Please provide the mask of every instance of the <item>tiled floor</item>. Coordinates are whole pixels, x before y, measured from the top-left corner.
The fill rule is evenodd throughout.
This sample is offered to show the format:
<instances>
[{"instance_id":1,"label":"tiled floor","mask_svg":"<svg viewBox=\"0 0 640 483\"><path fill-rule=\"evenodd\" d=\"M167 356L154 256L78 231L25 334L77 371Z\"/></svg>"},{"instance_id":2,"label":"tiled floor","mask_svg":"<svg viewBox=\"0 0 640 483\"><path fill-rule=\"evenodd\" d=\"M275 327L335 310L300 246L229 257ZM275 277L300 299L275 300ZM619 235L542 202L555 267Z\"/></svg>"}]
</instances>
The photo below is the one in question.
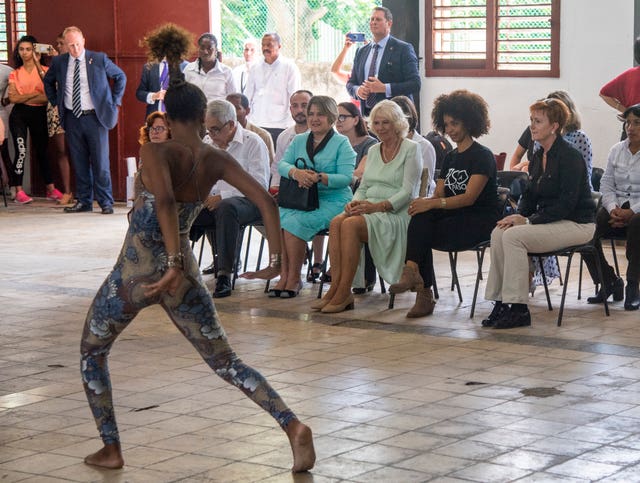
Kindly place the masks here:
<instances>
[{"instance_id":1,"label":"tiled floor","mask_svg":"<svg viewBox=\"0 0 640 483\"><path fill-rule=\"evenodd\" d=\"M102 471L84 465L81 458L101 446L82 391L78 368L79 341L84 316L94 293L116 258L126 226L125 207L119 207L113 216L87 213L65 215L59 208L42 201L0 209L0 481L229 482L341 481L358 482L640 481L640 314L625 312L620 303L612 304L611 317L604 317L602 309L576 300L577 262L574 266L563 326L556 327L556 311L549 313L541 290L532 299L533 327L498 332L478 326L492 306L480 296L476 318L468 319L475 268L473 255L460 258L464 303L446 288L451 281L445 254L436 255L441 294L434 316L411 320L403 316L413 301L410 293L398 296L394 310L387 310L388 297L376 291L356 298L356 310L329 317L307 310L314 293L308 284L299 297L291 300L267 299L261 282L239 281L233 296L217 302L223 323L237 352L269 378L295 412L313 428L318 459L312 474L290 475L291 458L286 438L270 417L213 374L157 307L144 311L115 344L110 363L126 465L121 471ZM554 282L551 300L558 302L561 288Z\"/></svg>"}]
</instances>

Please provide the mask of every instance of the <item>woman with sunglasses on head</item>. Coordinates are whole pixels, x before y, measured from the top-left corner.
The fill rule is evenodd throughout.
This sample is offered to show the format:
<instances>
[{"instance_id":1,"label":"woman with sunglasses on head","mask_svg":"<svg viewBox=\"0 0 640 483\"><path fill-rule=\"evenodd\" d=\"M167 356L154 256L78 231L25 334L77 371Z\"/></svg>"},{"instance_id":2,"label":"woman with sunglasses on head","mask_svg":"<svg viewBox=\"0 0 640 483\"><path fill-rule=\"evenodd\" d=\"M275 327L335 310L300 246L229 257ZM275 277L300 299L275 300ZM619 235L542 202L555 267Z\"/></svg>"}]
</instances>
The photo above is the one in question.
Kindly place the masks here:
<instances>
[{"instance_id":1,"label":"woman with sunglasses on head","mask_svg":"<svg viewBox=\"0 0 640 483\"><path fill-rule=\"evenodd\" d=\"M124 464L113 405L111 381L107 361L110 349L118 336L143 308L153 305L160 305L213 371L227 382L236 387L274 418L288 436L294 457L293 472L310 470L316 462L311 430L299 420L261 374L247 365L235 354L220 323L211 295L200 277L198 264L189 246L189 230L212 186L219 180L227 181L240 190L259 207L269 241L270 265L264 269L246 276L250 278L273 278L280 270L280 228L277 208L273 199L231 156L202 142L200 132L205 118L206 98L199 88L185 81L179 67L180 60L188 51L192 41L190 34L173 24L158 28L144 39L152 57L159 59L166 57L170 66L170 83L165 98L168 122L172 130L172 139L162 143L147 143L141 147L140 156L144 163L139 176L139 188L122 250L116 264L95 297L87 315L81 343L81 371L85 392L103 442L103 448L85 458L87 464L113 469L121 468Z\"/></svg>"}]
</instances>

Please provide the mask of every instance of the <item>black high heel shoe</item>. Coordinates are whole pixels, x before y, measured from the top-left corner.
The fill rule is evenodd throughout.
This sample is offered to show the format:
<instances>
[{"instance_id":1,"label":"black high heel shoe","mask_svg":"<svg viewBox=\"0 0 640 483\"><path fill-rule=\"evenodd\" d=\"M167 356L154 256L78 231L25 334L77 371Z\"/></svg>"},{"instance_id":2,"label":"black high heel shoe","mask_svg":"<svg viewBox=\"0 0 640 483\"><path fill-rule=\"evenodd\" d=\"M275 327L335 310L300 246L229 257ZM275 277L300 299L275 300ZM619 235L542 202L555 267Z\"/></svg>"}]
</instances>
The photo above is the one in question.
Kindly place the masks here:
<instances>
[{"instance_id":1,"label":"black high heel shoe","mask_svg":"<svg viewBox=\"0 0 640 483\"><path fill-rule=\"evenodd\" d=\"M320 263L314 263L312 266L310 271L307 276L307 282L314 283L317 281L321 274L322 268L322 264Z\"/></svg>"},{"instance_id":2,"label":"black high heel shoe","mask_svg":"<svg viewBox=\"0 0 640 483\"><path fill-rule=\"evenodd\" d=\"M278 298L281 296L282 290L276 289L269 289L267 293L268 297L271 298Z\"/></svg>"},{"instance_id":3,"label":"black high heel shoe","mask_svg":"<svg viewBox=\"0 0 640 483\"><path fill-rule=\"evenodd\" d=\"M303 285L302 281L300 281L297 287L297 289L293 290L287 290L289 289L282 290L280 294L280 298L292 298L296 297L299 293L303 286Z\"/></svg>"},{"instance_id":4,"label":"black high heel shoe","mask_svg":"<svg viewBox=\"0 0 640 483\"><path fill-rule=\"evenodd\" d=\"M375 285L375 282L370 282L366 281L365 283L366 287L356 287L352 288L352 293L358 295L364 294L372 291Z\"/></svg>"}]
</instances>

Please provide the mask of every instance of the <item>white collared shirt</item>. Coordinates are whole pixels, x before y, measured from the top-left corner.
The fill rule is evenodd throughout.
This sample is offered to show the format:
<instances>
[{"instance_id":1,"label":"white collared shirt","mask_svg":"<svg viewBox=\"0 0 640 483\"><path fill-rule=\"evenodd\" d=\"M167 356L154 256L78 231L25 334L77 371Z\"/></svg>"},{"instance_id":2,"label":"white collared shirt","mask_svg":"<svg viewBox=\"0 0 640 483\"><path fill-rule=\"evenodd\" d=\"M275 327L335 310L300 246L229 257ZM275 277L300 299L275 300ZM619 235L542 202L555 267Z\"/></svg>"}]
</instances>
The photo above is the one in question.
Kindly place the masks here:
<instances>
[{"instance_id":1,"label":"white collared shirt","mask_svg":"<svg viewBox=\"0 0 640 483\"><path fill-rule=\"evenodd\" d=\"M269 157L266 145L258 135L244 128L236 121L236 131L226 150L226 152L233 156L247 173L249 173L263 188L268 189L269 173ZM242 197L245 195L228 183L224 181L218 181L212 190L212 194L219 194L223 199L231 197ZM218 147L207 134L203 141L218 148Z\"/></svg>"},{"instance_id":2,"label":"white collared shirt","mask_svg":"<svg viewBox=\"0 0 640 483\"><path fill-rule=\"evenodd\" d=\"M373 42L367 58L364 65L364 74L363 78L368 80L368 75L372 60L374 52L373 46L376 44L379 46L378 55L376 61L375 72L375 76L378 77L382 58L385 49L391 35L389 34L378 42ZM391 98L391 89L390 84L386 83L385 86L385 94L387 98Z\"/></svg>"},{"instance_id":3,"label":"white collared shirt","mask_svg":"<svg viewBox=\"0 0 640 483\"><path fill-rule=\"evenodd\" d=\"M609 212L617 206L620 207L627 201L630 203L630 207L634 213L640 213L640 150L633 155L629 149L629 140L627 139L614 145L609 152L607 165L604 173L601 179L600 189L602 193L602 206Z\"/></svg>"},{"instance_id":4,"label":"white collared shirt","mask_svg":"<svg viewBox=\"0 0 640 483\"><path fill-rule=\"evenodd\" d=\"M197 86L203 91L208 102L215 100L224 100L228 94L237 92L235 83L231 69L227 66L218 61L212 69L207 72L198 68L198 62L197 60L186 65L184 71L185 80Z\"/></svg>"},{"instance_id":5,"label":"white collared shirt","mask_svg":"<svg viewBox=\"0 0 640 483\"><path fill-rule=\"evenodd\" d=\"M80 68L79 72L80 76L81 98L81 107L82 111L96 109L91 98L88 81L88 77L86 65L86 50L84 50L78 58L80 61ZM65 87L65 91L64 104L66 109L72 110L73 86L73 77L75 65L75 58L69 54L69 59ZM89 62L93 61L90 57Z\"/></svg>"},{"instance_id":6,"label":"white collared shirt","mask_svg":"<svg viewBox=\"0 0 640 483\"><path fill-rule=\"evenodd\" d=\"M290 116L289 105L291 95L300 88L300 72L294 61L280 55L271 65L261 59L250 69L249 78L245 93L250 102L251 110L249 117L252 123L264 128L276 128L283 129L294 123Z\"/></svg>"},{"instance_id":7,"label":"white collared shirt","mask_svg":"<svg viewBox=\"0 0 640 483\"><path fill-rule=\"evenodd\" d=\"M291 143L297 134L295 125L293 125L284 130L278 135L276 145L275 157L271 167L271 186L279 186L281 176L278 171L278 165L280 161L284 156L284 154ZM303 132L308 132L308 128L307 130Z\"/></svg>"}]
</instances>

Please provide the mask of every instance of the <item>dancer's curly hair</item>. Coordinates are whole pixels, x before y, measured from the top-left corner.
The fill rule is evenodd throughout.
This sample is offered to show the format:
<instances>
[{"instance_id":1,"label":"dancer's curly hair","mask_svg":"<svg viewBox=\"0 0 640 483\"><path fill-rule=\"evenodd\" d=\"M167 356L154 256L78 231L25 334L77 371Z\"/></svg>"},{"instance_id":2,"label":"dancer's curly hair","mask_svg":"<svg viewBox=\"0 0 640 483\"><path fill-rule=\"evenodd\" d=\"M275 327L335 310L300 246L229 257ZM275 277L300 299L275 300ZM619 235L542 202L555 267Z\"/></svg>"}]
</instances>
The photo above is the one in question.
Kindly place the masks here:
<instances>
[{"instance_id":1,"label":"dancer's curly hair","mask_svg":"<svg viewBox=\"0 0 640 483\"><path fill-rule=\"evenodd\" d=\"M171 23L167 23L146 34L141 44L146 47L149 59L159 61L166 57L169 67L170 82L164 100L168 118L172 120L176 120L185 122L202 120L206 109L206 97L200 88L186 81L180 67L181 60L189 55L193 47L195 35L183 28Z\"/></svg>"},{"instance_id":2,"label":"dancer's curly hair","mask_svg":"<svg viewBox=\"0 0 640 483\"><path fill-rule=\"evenodd\" d=\"M194 36L191 32L173 23L166 23L147 33L142 40L141 44L147 51L147 55L150 62L158 62L166 57L168 64L177 68L183 59L188 57L193 53Z\"/></svg>"}]
</instances>

